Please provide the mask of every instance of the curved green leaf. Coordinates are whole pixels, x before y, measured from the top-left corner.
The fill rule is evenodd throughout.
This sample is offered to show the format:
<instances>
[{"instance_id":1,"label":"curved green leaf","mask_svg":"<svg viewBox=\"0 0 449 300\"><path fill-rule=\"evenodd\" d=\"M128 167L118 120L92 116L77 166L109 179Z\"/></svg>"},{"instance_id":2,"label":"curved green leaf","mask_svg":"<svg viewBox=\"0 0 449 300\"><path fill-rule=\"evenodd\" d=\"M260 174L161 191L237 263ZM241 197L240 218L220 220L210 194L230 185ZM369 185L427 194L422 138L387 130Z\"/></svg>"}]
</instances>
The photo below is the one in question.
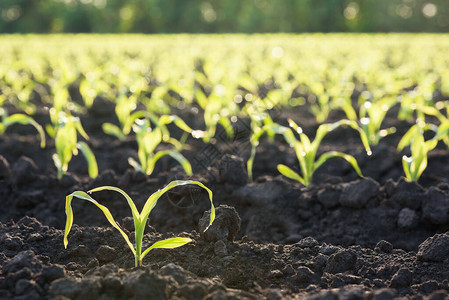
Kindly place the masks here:
<instances>
[{"instance_id":1,"label":"curved green leaf","mask_svg":"<svg viewBox=\"0 0 449 300\"><path fill-rule=\"evenodd\" d=\"M37 131L40 137L41 142L40 145L41 148L45 148L46 141L45 137L45 133L42 127L32 118L26 115L22 114L14 114L3 119L2 122L2 127L0 127L0 133L3 133L6 129L8 127L14 124L28 125L32 125Z\"/></svg>"},{"instance_id":2,"label":"curved green leaf","mask_svg":"<svg viewBox=\"0 0 449 300\"><path fill-rule=\"evenodd\" d=\"M96 205L104 214L107 219L111 225L119 231L125 240L129 247L135 256L135 252L134 248L125 232L118 226L108 208L100 204L86 193L81 191L76 191L66 197L66 203L65 208L67 217L64 235L64 243L65 249L69 243L67 238L72 226L73 222L73 211L71 206L71 202L74 197L84 200L86 200Z\"/></svg>"},{"instance_id":3,"label":"curved green leaf","mask_svg":"<svg viewBox=\"0 0 449 300\"><path fill-rule=\"evenodd\" d=\"M305 181L302 177L290 168L287 166L282 164L278 164L277 167L278 171L283 175L291 179L298 181L304 185L307 186L309 183Z\"/></svg>"},{"instance_id":4,"label":"curved green leaf","mask_svg":"<svg viewBox=\"0 0 449 300\"><path fill-rule=\"evenodd\" d=\"M95 156L89 146L84 142L78 142L76 146L80 149L86 160L88 165L88 172L90 177L95 179L98 175L98 168Z\"/></svg>"},{"instance_id":5,"label":"curved green leaf","mask_svg":"<svg viewBox=\"0 0 449 300\"><path fill-rule=\"evenodd\" d=\"M213 222L215 218L215 209L213 204L212 195L213 197L212 191L200 182L196 181L182 181L179 180L170 182L167 186L160 190L152 194L147 200L141 212L141 222L145 223L151 211L154 207L161 196L168 191L176 187L190 184L200 186L208 192L209 198L211 205L211 210L209 226L204 230L206 231Z\"/></svg>"},{"instance_id":6,"label":"curved green leaf","mask_svg":"<svg viewBox=\"0 0 449 300\"><path fill-rule=\"evenodd\" d=\"M139 219L140 217L140 215L133 201L128 194L121 189L116 187L110 186L102 186L90 190L86 193L92 193L100 191L107 190L114 191L120 193L126 200L130 208L132 213L133 219Z\"/></svg>"},{"instance_id":7,"label":"curved green leaf","mask_svg":"<svg viewBox=\"0 0 449 300\"><path fill-rule=\"evenodd\" d=\"M155 243L144 251L141 255L140 261L141 260L151 251L151 250L159 248L167 249L171 249L179 247L184 245L193 241L192 239L188 238L176 237L178 238L171 238L159 241Z\"/></svg>"},{"instance_id":8,"label":"curved green leaf","mask_svg":"<svg viewBox=\"0 0 449 300\"><path fill-rule=\"evenodd\" d=\"M103 131L105 134L112 135L121 140L123 140L127 137L126 136L119 127L113 124L109 123L103 123L102 126Z\"/></svg>"},{"instance_id":9,"label":"curved green leaf","mask_svg":"<svg viewBox=\"0 0 449 300\"><path fill-rule=\"evenodd\" d=\"M150 160L146 172L147 175L151 175L154 169L155 165L158 160L164 156L168 155L170 156L179 162L188 176L192 176L192 169L191 165L187 159L180 153L176 151L172 150L163 150L165 151L160 151L155 154Z\"/></svg>"},{"instance_id":10,"label":"curved green leaf","mask_svg":"<svg viewBox=\"0 0 449 300\"><path fill-rule=\"evenodd\" d=\"M357 162L355 158L351 155L335 151L331 151L323 154L322 154L316 162L313 171L314 171L319 168L322 164L328 160L328 159L336 157L340 157L344 159L349 162L354 169L360 177L364 177Z\"/></svg>"}]
</instances>

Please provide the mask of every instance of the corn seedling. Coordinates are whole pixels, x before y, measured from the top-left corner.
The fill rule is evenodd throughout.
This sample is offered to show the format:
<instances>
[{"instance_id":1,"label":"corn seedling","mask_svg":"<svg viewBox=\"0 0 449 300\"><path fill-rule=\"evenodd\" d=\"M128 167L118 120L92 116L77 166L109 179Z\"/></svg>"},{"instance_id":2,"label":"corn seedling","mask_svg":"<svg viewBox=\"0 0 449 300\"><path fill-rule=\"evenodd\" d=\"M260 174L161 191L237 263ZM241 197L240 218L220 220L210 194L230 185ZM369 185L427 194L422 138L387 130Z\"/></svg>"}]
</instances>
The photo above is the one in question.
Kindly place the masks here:
<instances>
[{"instance_id":1,"label":"corn seedling","mask_svg":"<svg viewBox=\"0 0 449 300\"><path fill-rule=\"evenodd\" d=\"M356 122L349 120L343 120L330 124L323 124L319 126L315 138L313 142L305 135L300 127L293 121L288 119L290 128L275 123L266 125L254 132L251 138L251 143L252 147L250 157L247 163L247 171L250 182L252 179L252 170L257 147L259 143L259 139L266 133L270 133L281 134L289 145L294 148L300 167L303 176L301 176L288 167L282 164L277 165L278 171L285 176L300 182L306 186L310 185L314 172L325 162L329 159L335 157L341 157L350 163L359 176L363 176L355 158L351 155L335 151L323 153L316 161L316 155L320 144L325 135L343 125L347 125L354 129L359 131L361 138L366 150L368 156L372 152L364 136L360 131ZM299 135L299 141L291 129Z\"/></svg>"},{"instance_id":2,"label":"corn seedling","mask_svg":"<svg viewBox=\"0 0 449 300\"><path fill-rule=\"evenodd\" d=\"M282 164L277 165L278 171L283 175L291 179L298 181L308 187L311 183L314 172L324 163L330 158L341 157L350 163L360 177L364 177L363 176L355 158L351 155L335 151L325 152L316 160L316 155L320 144L325 135L342 125L350 125L351 123L345 120L330 124L323 124L319 126L315 138L313 142L305 135L300 127L293 121L289 118L289 124L290 128L276 124L265 126L252 136L252 142L253 146L251 156L247 164L250 181L252 178L252 169L255 152L254 144L257 146L258 141L263 134L268 131L272 131L278 134L282 134L287 143L294 148L299 164L302 176L297 173L287 166ZM300 136L299 141L296 137L291 128Z\"/></svg>"},{"instance_id":3,"label":"corn seedling","mask_svg":"<svg viewBox=\"0 0 449 300\"><path fill-rule=\"evenodd\" d=\"M4 133L8 127L14 124L28 125L32 125L37 131L39 135L40 139L40 146L41 148L45 148L46 139L45 138L45 134L42 127L31 117L24 114L14 114L10 116L8 116L5 110L1 108L0 109L0 114L2 117L2 119L0 123L0 134Z\"/></svg>"},{"instance_id":4,"label":"corn seedling","mask_svg":"<svg viewBox=\"0 0 449 300\"><path fill-rule=\"evenodd\" d=\"M86 159L88 166L88 172L90 177L93 178L97 177L98 171L97 163L94 154L85 142L78 142L77 137L77 132L87 140L89 139L81 124L79 118L71 116L67 117L61 116L59 123L59 126L56 131L55 138L56 153L52 157L57 170L57 175L59 179L68 171L68 167L73 155L77 155L79 149Z\"/></svg>"},{"instance_id":5,"label":"corn seedling","mask_svg":"<svg viewBox=\"0 0 449 300\"><path fill-rule=\"evenodd\" d=\"M396 128L392 127L381 130L381 126L389 109L397 102L393 97L388 97L374 102L366 101L360 106L359 113L359 118L357 121L356 113L350 102L347 101L341 106L349 120L358 122L359 130L365 148L368 148L368 145L373 146L378 144L381 138L396 132Z\"/></svg>"},{"instance_id":6,"label":"corn seedling","mask_svg":"<svg viewBox=\"0 0 449 300\"><path fill-rule=\"evenodd\" d=\"M133 95L129 96L121 95L117 101L115 109L116 115L119 121L120 127L117 126L111 123L105 123L102 125L103 131L107 134L113 135L123 141L130 132L133 124L137 119L145 117L145 111L140 111L132 112L136 109L137 103L137 97Z\"/></svg>"},{"instance_id":7,"label":"corn seedling","mask_svg":"<svg viewBox=\"0 0 449 300\"><path fill-rule=\"evenodd\" d=\"M204 111L204 120L206 128L204 136L202 137L204 142L208 142L214 137L216 130L217 124L219 124L223 127L227 134L228 138L232 138L234 134L233 128L229 118L230 111L225 105L221 95L220 96L221 91L224 87L220 88L216 88L212 94L206 97L200 88L195 90L195 96L198 104Z\"/></svg>"},{"instance_id":8,"label":"corn seedling","mask_svg":"<svg viewBox=\"0 0 449 300\"><path fill-rule=\"evenodd\" d=\"M401 152L408 144L410 147L411 156L404 155L402 158L403 169L407 180L412 181L418 181L424 171L427 168L428 160L427 156L429 151L433 150L437 145L439 140L447 136L449 129L449 123L445 123L437 127L431 124L425 123L422 119L418 119L417 124L413 125L404 135L400 141L397 148ZM437 132L432 139L425 141L424 136L424 132L427 130L431 130Z\"/></svg>"},{"instance_id":9,"label":"corn seedling","mask_svg":"<svg viewBox=\"0 0 449 300\"><path fill-rule=\"evenodd\" d=\"M156 125L153 129L148 119L136 119L133 128L136 135L138 146L138 153L139 163L130 157L128 161L135 169L148 175L151 175L154 169L156 162L161 158L167 155L172 157L180 163L187 175L192 175L192 169L189 161L179 152L183 147L183 143L178 141L175 139L170 137L169 132L165 125L166 125L172 122L177 126L186 132L191 133L193 137L198 138L202 136L203 131L193 130L178 117L174 116L163 115L159 119L153 118ZM157 146L163 142L169 143L175 146L175 150L166 150L156 151Z\"/></svg>"},{"instance_id":10,"label":"corn seedling","mask_svg":"<svg viewBox=\"0 0 449 300\"><path fill-rule=\"evenodd\" d=\"M434 125L427 124L426 126L431 127L427 129L435 131L439 139L445 143L448 148L449 146L449 135L447 132L446 128L449 127L449 119L447 116L449 112L449 106L447 102L438 101L434 106L423 106L420 110L422 114L433 116L439 120L440 124L436 129ZM445 114L440 111L445 111Z\"/></svg>"},{"instance_id":11,"label":"corn seedling","mask_svg":"<svg viewBox=\"0 0 449 300\"><path fill-rule=\"evenodd\" d=\"M192 241L190 238L185 238L179 237L162 240L157 242L142 252L142 245L145 226L152 210L161 196L173 188L185 185L196 185L206 190L208 193L211 206L210 220L209 225L205 230L212 224L215 218L215 210L212 198L212 191L198 181L171 181L166 187L154 193L147 199L141 212L139 213L132 199L122 190L118 188L110 186L104 186L93 189L87 192L79 191L75 191L66 197L65 211L67 216L64 237L64 247L67 248L68 242L68 235L71 229L73 222L73 213L71 203L73 197L88 201L96 205L104 214L111 225L119 231L134 255L135 259L135 266L141 266L143 258L153 249L162 248L168 249L180 247ZM120 227L118 223L114 219L108 208L102 205L92 198L89 194L95 192L109 190L120 193L126 200L131 209L135 230L135 246L132 244L127 235Z\"/></svg>"}]
</instances>

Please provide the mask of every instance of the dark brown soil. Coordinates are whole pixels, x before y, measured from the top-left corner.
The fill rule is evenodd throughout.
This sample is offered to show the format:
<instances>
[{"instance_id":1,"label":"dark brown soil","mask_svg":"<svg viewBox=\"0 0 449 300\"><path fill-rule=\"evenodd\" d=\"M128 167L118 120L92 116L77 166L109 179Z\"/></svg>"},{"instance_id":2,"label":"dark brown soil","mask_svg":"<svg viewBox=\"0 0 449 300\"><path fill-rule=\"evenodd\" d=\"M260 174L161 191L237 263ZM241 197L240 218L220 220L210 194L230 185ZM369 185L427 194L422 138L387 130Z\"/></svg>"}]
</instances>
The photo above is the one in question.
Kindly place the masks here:
<instances>
[{"instance_id":1,"label":"dark brown soil","mask_svg":"<svg viewBox=\"0 0 449 300\"><path fill-rule=\"evenodd\" d=\"M12 126L0 139L0 287L0 299L287 299L296 298L319 299L391 299L397 297L439 299L447 298L449 290L449 151L443 147L430 153L428 168L418 184L405 181L402 177L401 154L395 148L399 137L411 125L391 117L386 122L398 128L398 134L387 138L374 148L372 157L366 156L355 132L348 128L342 128L326 136L320 151L337 150L352 154L357 158L365 177L360 179L345 161L338 159L328 161L316 173L313 185L306 188L277 174L276 165L281 162L297 169L297 162L293 152L280 138L273 142L263 141L257 150L254 173L255 183L247 183L245 163L250 151L245 119L235 123L236 138L232 141L225 139L220 127L214 144L206 145L196 140L188 140L192 148L184 152L194 167L194 178L213 190L218 219L206 233L202 233L209 206L206 193L195 187L176 188L160 199L151 215L144 240L145 246L160 239L179 235L192 238L194 242L176 249L152 251L144 260L144 266L135 268L132 254L118 232L110 226L98 208L85 202L73 200L74 224L66 250L63 245L64 212L65 196L75 190L84 190L103 185L118 186L130 194L140 209L150 194L176 179L187 179L181 168L169 159L162 160L151 177L135 172L127 163L128 156L137 156L137 145L132 137L122 142L101 133L101 122L110 121L109 116L94 108L81 121L91 137L89 142L98 160L100 176L92 181L87 175L87 168L82 157L75 157L69 167L70 172L59 181L51 158L54 148L52 140L43 151L32 129L22 126ZM132 236L133 227L126 201L112 193L98 192L94 197L108 207L125 230ZM276 121L284 124L287 117L294 117L312 136L318 125L309 117L296 111L276 115ZM181 111L182 116L195 127L195 116L189 111ZM47 122L43 114L38 121Z\"/></svg>"}]
</instances>

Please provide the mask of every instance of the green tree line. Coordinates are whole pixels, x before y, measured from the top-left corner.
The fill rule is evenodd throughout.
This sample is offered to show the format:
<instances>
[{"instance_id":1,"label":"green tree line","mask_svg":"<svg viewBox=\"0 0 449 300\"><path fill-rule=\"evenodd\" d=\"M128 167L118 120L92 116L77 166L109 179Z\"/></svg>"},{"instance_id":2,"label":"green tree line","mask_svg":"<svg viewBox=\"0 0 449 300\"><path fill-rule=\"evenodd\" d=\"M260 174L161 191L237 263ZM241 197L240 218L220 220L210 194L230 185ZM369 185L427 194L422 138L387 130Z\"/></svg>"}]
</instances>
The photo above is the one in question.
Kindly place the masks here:
<instances>
[{"instance_id":1,"label":"green tree line","mask_svg":"<svg viewBox=\"0 0 449 300\"><path fill-rule=\"evenodd\" d=\"M449 0L443 0L0 0L0 33L41 33L64 32L135 33L226 33L240 32L247 33L272 32L449 32Z\"/></svg>"}]
</instances>

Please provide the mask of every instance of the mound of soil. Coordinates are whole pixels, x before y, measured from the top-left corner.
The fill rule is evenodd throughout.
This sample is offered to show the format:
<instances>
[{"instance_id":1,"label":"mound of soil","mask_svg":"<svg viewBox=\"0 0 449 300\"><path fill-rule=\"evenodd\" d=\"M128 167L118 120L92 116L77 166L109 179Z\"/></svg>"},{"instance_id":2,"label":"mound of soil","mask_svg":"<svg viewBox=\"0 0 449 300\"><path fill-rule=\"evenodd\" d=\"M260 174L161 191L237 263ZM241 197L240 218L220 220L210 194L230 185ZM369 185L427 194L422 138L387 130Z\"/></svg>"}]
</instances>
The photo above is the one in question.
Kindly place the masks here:
<instances>
[{"instance_id":1,"label":"mound of soil","mask_svg":"<svg viewBox=\"0 0 449 300\"><path fill-rule=\"evenodd\" d=\"M169 158L160 160L152 177L133 171L127 162L128 157L137 157L137 145L132 135L128 140L119 141L102 133L101 124L109 119L92 111L81 120L90 137L89 143L97 157L100 173L93 181L87 175L87 167L82 157L73 157L68 173L59 181L51 158L54 151L53 141L49 141L46 149L40 149L36 133L21 126L12 126L0 139L0 263L0 299L289 299L296 298L319 299L389 299L405 297L415 299L443 299L449 296L449 169L447 150L442 147L430 153L428 167L419 183L408 182L402 177L401 154L395 148L401 133L410 125L391 118L386 121L398 127L398 135L385 138L373 151L373 155L367 157L356 133L347 128L341 128L327 136L320 147L320 153L333 149L356 156L365 178L360 178L344 160L334 159L323 164L316 172L311 186L305 187L282 176L276 171L276 165L282 163L298 170L296 158L280 137L273 141L263 140L257 150L254 171L255 182L248 182L245 163L250 151L246 121L240 119L235 125L235 138L230 142L219 129L214 143L206 144L189 138L190 148L183 153L192 163L194 174L191 178L202 182L213 191L217 218L206 232L209 204L206 191L193 186L175 188L161 198L150 216L144 239L144 248L158 240L175 236L189 237L194 241L177 249L155 249L143 260L143 267L134 267L134 257L118 231L111 227L99 209L85 201L73 200L74 222L67 249L63 246L65 196L76 190L86 190L103 185L113 185L123 189L132 197L140 210L151 194L175 179L187 179L181 168ZM122 197L112 192L98 192L92 196L107 207L133 241L134 230L129 207ZM304 131L313 135L318 125L304 118ZM288 113L276 117L276 122L285 123ZM196 122L186 111L183 116L189 124Z\"/></svg>"}]
</instances>

